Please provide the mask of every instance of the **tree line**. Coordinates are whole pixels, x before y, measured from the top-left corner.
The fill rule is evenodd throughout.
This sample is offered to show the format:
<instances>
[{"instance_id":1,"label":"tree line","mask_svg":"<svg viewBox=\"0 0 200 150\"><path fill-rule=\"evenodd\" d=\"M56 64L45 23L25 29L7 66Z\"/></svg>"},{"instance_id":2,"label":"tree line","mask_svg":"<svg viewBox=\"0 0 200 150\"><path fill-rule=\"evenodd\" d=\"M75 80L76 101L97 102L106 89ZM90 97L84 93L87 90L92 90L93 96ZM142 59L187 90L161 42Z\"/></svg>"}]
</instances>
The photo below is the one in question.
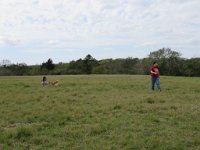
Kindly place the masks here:
<instances>
[{"instance_id":1,"label":"tree line","mask_svg":"<svg viewBox=\"0 0 200 150\"><path fill-rule=\"evenodd\" d=\"M113 58L107 59L97 60L89 54L85 58L71 61L68 63L62 63L54 64L52 59L48 59L45 63L44 61L41 65L31 65L29 66L24 63L13 64L8 60L2 60L0 63L0 75L2 76L17 75L15 76L32 75L67 75L90 74L130 74L145 75L149 74L149 69L152 64L152 62L156 61L158 62L161 75L172 76L200 76L200 58L193 58L189 59L183 58L179 52L174 51L169 48L163 48L156 51L152 52L146 57L141 59L129 57L127 58L111 59Z\"/></svg>"}]
</instances>

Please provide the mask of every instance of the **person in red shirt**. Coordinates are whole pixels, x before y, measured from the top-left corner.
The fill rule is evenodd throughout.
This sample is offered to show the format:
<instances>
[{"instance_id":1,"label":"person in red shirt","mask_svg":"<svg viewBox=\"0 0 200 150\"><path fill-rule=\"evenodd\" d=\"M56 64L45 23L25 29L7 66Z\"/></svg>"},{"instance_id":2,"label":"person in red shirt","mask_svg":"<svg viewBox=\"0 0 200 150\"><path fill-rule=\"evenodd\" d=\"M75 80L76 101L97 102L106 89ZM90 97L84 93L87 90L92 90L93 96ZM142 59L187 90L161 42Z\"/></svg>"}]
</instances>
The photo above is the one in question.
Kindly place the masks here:
<instances>
[{"instance_id":1,"label":"person in red shirt","mask_svg":"<svg viewBox=\"0 0 200 150\"><path fill-rule=\"evenodd\" d=\"M152 67L151 65L150 71L151 75L152 86L152 90L153 92L155 88L155 84L156 84L159 91L161 91L160 82L160 74L157 62L154 62Z\"/></svg>"}]
</instances>

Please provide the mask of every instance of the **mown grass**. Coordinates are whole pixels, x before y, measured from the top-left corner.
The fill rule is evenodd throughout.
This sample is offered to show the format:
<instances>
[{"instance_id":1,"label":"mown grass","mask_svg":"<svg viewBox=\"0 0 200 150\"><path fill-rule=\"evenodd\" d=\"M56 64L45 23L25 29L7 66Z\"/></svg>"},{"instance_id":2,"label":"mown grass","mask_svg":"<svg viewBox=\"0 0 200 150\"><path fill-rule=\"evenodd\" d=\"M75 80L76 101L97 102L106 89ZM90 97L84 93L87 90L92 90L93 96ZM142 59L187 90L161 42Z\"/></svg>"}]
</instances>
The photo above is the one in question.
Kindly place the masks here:
<instances>
[{"instance_id":1,"label":"mown grass","mask_svg":"<svg viewBox=\"0 0 200 150\"><path fill-rule=\"evenodd\" d=\"M161 77L162 93L150 91L150 80L148 76L114 75L109 76L105 75L100 76L94 75L90 76L47 76L49 80L54 79L59 80L61 86L55 87L43 87L39 84L42 77L0 77L0 149L42 149L58 149L91 150L95 149L100 150L132 150L136 149L165 150L200 150L200 78L166 77Z\"/></svg>"}]
</instances>

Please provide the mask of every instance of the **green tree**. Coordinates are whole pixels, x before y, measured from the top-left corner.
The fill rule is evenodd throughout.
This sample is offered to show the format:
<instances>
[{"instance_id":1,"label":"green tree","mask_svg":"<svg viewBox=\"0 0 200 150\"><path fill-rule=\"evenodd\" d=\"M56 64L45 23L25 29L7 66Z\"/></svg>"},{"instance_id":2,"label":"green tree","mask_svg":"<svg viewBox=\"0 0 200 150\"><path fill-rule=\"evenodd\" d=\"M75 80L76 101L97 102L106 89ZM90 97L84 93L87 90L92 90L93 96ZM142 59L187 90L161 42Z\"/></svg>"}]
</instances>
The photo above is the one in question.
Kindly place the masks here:
<instances>
[{"instance_id":1,"label":"green tree","mask_svg":"<svg viewBox=\"0 0 200 150\"><path fill-rule=\"evenodd\" d=\"M181 55L179 52L173 51L169 48L164 48L160 49L156 51L150 53L149 58L153 59L158 61L158 60L170 58L179 58Z\"/></svg>"},{"instance_id":2,"label":"green tree","mask_svg":"<svg viewBox=\"0 0 200 150\"><path fill-rule=\"evenodd\" d=\"M83 74L84 73L83 70L83 60L81 59L79 59L75 61L74 60L70 62L68 67L67 70L67 74Z\"/></svg>"},{"instance_id":3,"label":"green tree","mask_svg":"<svg viewBox=\"0 0 200 150\"><path fill-rule=\"evenodd\" d=\"M55 67L54 63L53 65L53 60L49 58L47 61L48 62L42 63L41 68L42 69L53 70Z\"/></svg>"},{"instance_id":4,"label":"green tree","mask_svg":"<svg viewBox=\"0 0 200 150\"><path fill-rule=\"evenodd\" d=\"M184 65L184 74L187 76L200 76L200 58L190 58L192 59L185 60Z\"/></svg>"},{"instance_id":5,"label":"green tree","mask_svg":"<svg viewBox=\"0 0 200 150\"><path fill-rule=\"evenodd\" d=\"M137 65L139 61L139 59L137 58L133 58L129 57L125 59L122 61L123 65L122 63L123 73L128 74L137 74L137 69L138 71Z\"/></svg>"},{"instance_id":6,"label":"green tree","mask_svg":"<svg viewBox=\"0 0 200 150\"><path fill-rule=\"evenodd\" d=\"M83 62L83 66L82 66L83 68L83 72L87 74L91 74L93 69L94 69L94 66L95 68L98 64L98 61L89 54L84 58Z\"/></svg>"},{"instance_id":7,"label":"green tree","mask_svg":"<svg viewBox=\"0 0 200 150\"><path fill-rule=\"evenodd\" d=\"M0 61L0 66L5 66L3 67L7 66L10 66L11 65L11 61L7 59L4 59Z\"/></svg>"},{"instance_id":8,"label":"green tree","mask_svg":"<svg viewBox=\"0 0 200 150\"><path fill-rule=\"evenodd\" d=\"M157 61L159 63L159 67L160 67L161 74L166 75L180 75L181 73L181 65L182 65L181 63L182 61L180 57L182 55L178 52L174 51L169 48L164 48L160 49L156 51L150 53L149 58L152 61L150 62Z\"/></svg>"}]
</instances>

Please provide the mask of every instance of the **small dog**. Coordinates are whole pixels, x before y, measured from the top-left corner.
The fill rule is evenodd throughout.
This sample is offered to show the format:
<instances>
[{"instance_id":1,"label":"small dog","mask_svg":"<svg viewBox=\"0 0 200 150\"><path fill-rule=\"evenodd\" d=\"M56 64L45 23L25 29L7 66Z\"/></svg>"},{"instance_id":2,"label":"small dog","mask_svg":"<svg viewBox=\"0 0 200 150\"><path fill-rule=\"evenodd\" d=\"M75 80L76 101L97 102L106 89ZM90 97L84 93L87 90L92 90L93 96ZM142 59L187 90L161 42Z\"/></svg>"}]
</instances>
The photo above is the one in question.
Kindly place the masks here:
<instances>
[{"instance_id":1,"label":"small dog","mask_svg":"<svg viewBox=\"0 0 200 150\"><path fill-rule=\"evenodd\" d=\"M48 84L54 86L58 86L59 84L58 80L54 81L49 81Z\"/></svg>"}]
</instances>

